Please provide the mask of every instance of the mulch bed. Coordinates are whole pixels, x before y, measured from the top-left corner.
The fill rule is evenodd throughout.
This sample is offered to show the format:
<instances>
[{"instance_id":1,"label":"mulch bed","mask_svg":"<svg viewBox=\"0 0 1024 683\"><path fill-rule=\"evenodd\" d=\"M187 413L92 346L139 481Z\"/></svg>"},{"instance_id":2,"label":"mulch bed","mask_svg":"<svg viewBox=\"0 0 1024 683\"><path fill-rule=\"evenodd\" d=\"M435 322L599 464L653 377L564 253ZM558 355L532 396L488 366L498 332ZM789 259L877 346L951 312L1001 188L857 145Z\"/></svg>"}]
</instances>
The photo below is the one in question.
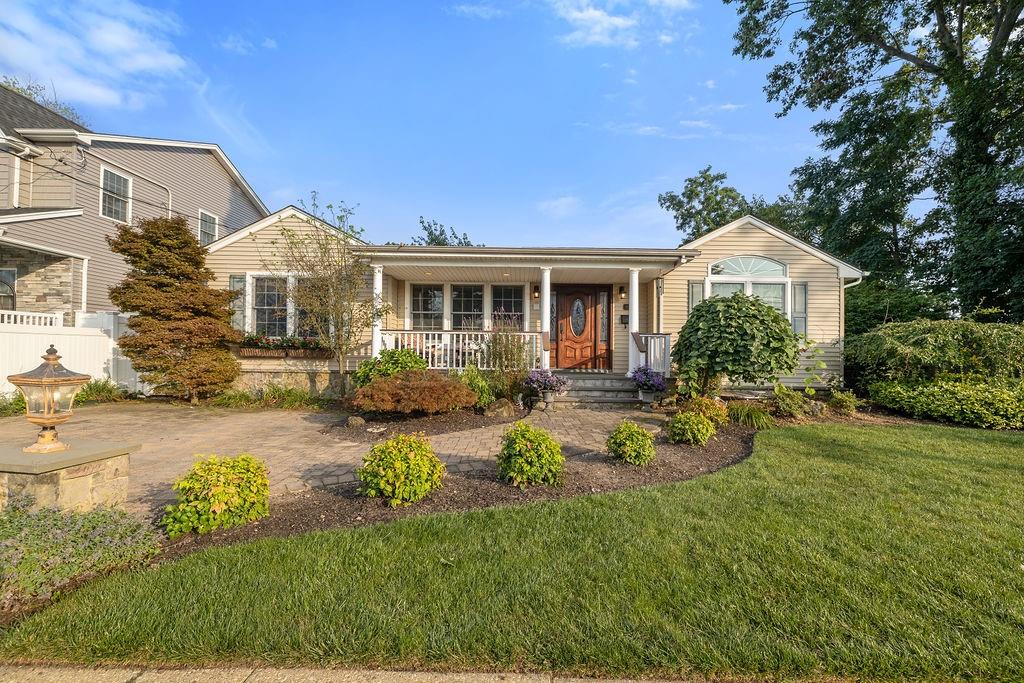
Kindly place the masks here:
<instances>
[{"instance_id":1,"label":"mulch bed","mask_svg":"<svg viewBox=\"0 0 1024 683\"><path fill-rule=\"evenodd\" d=\"M512 417L487 416L472 410L461 410L444 414L420 416L396 415L359 415L367 421L365 425L358 427L348 427L345 423L347 417L338 422L323 429L321 433L344 440L371 443L384 440L396 434L408 434L419 433L429 436L473 429L514 422L527 416L529 411L522 409L516 411Z\"/></svg>"},{"instance_id":2,"label":"mulch bed","mask_svg":"<svg viewBox=\"0 0 1024 683\"><path fill-rule=\"evenodd\" d=\"M672 444L659 437L656 443L658 457L644 468L618 462L606 453L562 450L566 457L564 484L560 487L536 486L523 491L497 480L497 473L447 474L443 489L410 506L391 508L379 499L369 499L358 494L355 484L293 494L272 499L270 516L248 525L204 535L191 535L167 544L158 558L158 562L166 562L200 549L272 537L288 536L312 531L355 527L391 521L405 517L463 511L480 508L517 505L540 501L565 499L605 492L683 481L722 469L746 459L752 451L754 430L734 424L722 428L705 448Z\"/></svg>"}]
</instances>

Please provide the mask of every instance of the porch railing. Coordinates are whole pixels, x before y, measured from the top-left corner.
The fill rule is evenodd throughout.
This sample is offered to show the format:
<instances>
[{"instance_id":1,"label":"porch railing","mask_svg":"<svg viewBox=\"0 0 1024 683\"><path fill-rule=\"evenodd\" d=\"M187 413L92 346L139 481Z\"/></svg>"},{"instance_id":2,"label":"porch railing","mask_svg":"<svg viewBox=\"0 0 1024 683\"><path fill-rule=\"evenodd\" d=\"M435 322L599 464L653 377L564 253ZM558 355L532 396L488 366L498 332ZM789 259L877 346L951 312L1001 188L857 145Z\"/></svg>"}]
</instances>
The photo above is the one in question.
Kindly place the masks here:
<instances>
[{"instance_id":1,"label":"porch railing","mask_svg":"<svg viewBox=\"0 0 1024 683\"><path fill-rule=\"evenodd\" d=\"M508 354L522 354L522 361L527 369L539 369L542 350L541 333L531 332L458 331L423 331L383 330L382 335L382 348L387 349L410 349L425 359L430 369L449 369L462 370L472 364L481 369L497 369Z\"/></svg>"},{"instance_id":2,"label":"porch railing","mask_svg":"<svg viewBox=\"0 0 1024 683\"><path fill-rule=\"evenodd\" d=\"M22 311L0 310L0 324L4 324L37 327L63 327L63 313L42 313Z\"/></svg>"},{"instance_id":3,"label":"porch railing","mask_svg":"<svg viewBox=\"0 0 1024 683\"><path fill-rule=\"evenodd\" d=\"M634 339L642 356L642 362L654 369L668 377L671 369L670 348L670 335L657 333L637 333Z\"/></svg>"}]
</instances>

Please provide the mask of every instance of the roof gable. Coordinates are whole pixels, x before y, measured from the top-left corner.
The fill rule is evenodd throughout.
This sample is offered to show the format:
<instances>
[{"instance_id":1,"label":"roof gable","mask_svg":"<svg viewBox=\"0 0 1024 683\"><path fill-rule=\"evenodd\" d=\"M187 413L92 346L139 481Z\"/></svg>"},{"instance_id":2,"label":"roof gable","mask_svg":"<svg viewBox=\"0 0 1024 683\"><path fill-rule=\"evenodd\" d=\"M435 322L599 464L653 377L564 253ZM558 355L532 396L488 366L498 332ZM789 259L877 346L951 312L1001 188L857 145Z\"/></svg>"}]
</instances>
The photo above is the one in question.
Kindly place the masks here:
<instances>
[{"instance_id":1,"label":"roof gable","mask_svg":"<svg viewBox=\"0 0 1024 683\"><path fill-rule=\"evenodd\" d=\"M337 228L294 206L290 205L246 227L229 234L211 243L208 247L208 252L213 253L238 242L262 230L290 217L296 217L322 228L329 228L341 232ZM347 236L359 244L364 244L363 241L351 235Z\"/></svg>"},{"instance_id":2,"label":"roof gable","mask_svg":"<svg viewBox=\"0 0 1024 683\"><path fill-rule=\"evenodd\" d=\"M694 249L732 230L742 226L749 225L759 229L817 258L834 266L838 269L840 277L847 278L859 278L869 275L869 271L864 271L821 250L760 219L748 214L681 246L682 249Z\"/></svg>"}]
</instances>

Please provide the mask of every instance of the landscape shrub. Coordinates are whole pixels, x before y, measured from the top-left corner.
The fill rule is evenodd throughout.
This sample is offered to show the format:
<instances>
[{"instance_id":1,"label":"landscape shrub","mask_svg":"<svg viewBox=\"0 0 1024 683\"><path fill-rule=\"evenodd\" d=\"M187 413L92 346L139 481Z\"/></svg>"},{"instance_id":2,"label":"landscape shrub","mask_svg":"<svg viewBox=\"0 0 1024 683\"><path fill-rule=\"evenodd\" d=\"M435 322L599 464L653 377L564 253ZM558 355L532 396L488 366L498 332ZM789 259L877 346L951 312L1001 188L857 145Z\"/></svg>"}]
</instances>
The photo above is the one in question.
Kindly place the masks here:
<instances>
[{"instance_id":1,"label":"landscape shrub","mask_svg":"<svg viewBox=\"0 0 1024 683\"><path fill-rule=\"evenodd\" d=\"M870 397L875 403L910 416L969 426L996 429L1024 429L1024 383L1014 385L990 383L967 380L941 379L930 383L884 382L876 383L870 387Z\"/></svg>"},{"instance_id":2,"label":"landscape shrub","mask_svg":"<svg viewBox=\"0 0 1024 683\"><path fill-rule=\"evenodd\" d=\"M990 379L1014 381L1024 379L1024 324L984 323L968 319L954 320L920 320L909 322L885 324L865 334L848 337L845 343L844 359L847 381L860 392L876 382L889 380L905 382L929 381L949 374L983 376Z\"/></svg>"},{"instance_id":3,"label":"landscape shrub","mask_svg":"<svg viewBox=\"0 0 1024 683\"><path fill-rule=\"evenodd\" d=\"M833 389L827 403L828 408L833 412L840 415L851 415L855 413L862 402L853 392L848 390Z\"/></svg>"},{"instance_id":4,"label":"landscape shrub","mask_svg":"<svg viewBox=\"0 0 1024 683\"><path fill-rule=\"evenodd\" d=\"M6 508L0 512L0 614L15 612L21 607L36 601L45 601L73 582L115 569L142 566L155 556L158 550L158 536L149 525L118 509L101 508L86 512L61 511L51 508L29 511L34 501L28 495L17 495L10 499Z\"/></svg>"},{"instance_id":5,"label":"landscape shrub","mask_svg":"<svg viewBox=\"0 0 1024 683\"><path fill-rule=\"evenodd\" d=\"M632 465L643 466L650 462L655 456L654 437L650 432L638 424L629 420L623 420L613 431L607 440L606 447L612 455Z\"/></svg>"},{"instance_id":6,"label":"landscape shrub","mask_svg":"<svg viewBox=\"0 0 1024 683\"><path fill-rule=\"evenodd\" d=\"M559 443L545 430L531 426L523 422L517 422L504 433L501 451L498 456L499 477L522 489L530 485L561 485L564 461Z\"/></svg>"},{"instance_id":7,"label":"landscape shrub","mask_svg":"<svg viewBox=\"0 0 1024 683\"><path fill-rule=\"evenodd\" d=\"M6 395L0 394L0 417L7 417L20 415L24 415L26 410L26 406L23 394L17 390L14 392Z\"/></svg>"},{"instance_id":8,"label":"landscape shrub","mask_svg":"<svg viewBox=\"0 0 1024 683\"><path fill-rule=\"evenodd\" d=\"M531 348L521 333L522 325L520 318L506 314L496 314L493 321L494 333L488 335L484 353L492 370L488 372L488 380L496 398L503 398L516 403L521 403L521 397L526 391L525 384L530 368L534 367L535 358L530 358Z\"/></svg>"},{"instance_id":9,"label":"landscape shrub","mask_svg":"<svg viewBox=\"0 0 1024 683\"><path fill-rule=\"evenodd\" d=\"M563 394L570 387L570 381L564 376L555 374L549 370L533 370L528 375L524 382L524 387L535 395L542 395L543 392L550 391L556 394Z\"/></svg>"},{"instance_id":10,"label":"landscape shrub","mask_svg":"<svg viewBox=\"0 0 1024 683\"><path fill-rule=\"evenodd\" d=\"M201 534L218 529L238 526L269 515L269 482L267 468L263 462L247 453L233 458L221 458L215 455L198 461L184 477L175 482L173 488L177 491L178 503L167 507L161 523L171 538L194 531Z\"/></svg>"},{"instance_id":11,"label":"landscape shrub","mask_svg":"<svg viewBox=\"0 0 1024 683\"><path fill-rule=\"evenodd\" d=\"M493 403L496 399L493 391L487 377L474 365L468 365L461 373L457 373L456 377L471 390L477 395L476 408L485 408Z\"/></svg>"},{"instance_id":12,"label":"landscape shrub","mask_svg":"<svg viewBox=\"0 0 1024 683\"><path fill-rule=\"evenodd\" d=\"M696 413L702 415L710 420L717 428L726 425L729 421L729 417L728 410L724 403L709 397L698 396L683 402L680 406L681 411Z\"/></svg>"},{"instance_id":13,"label":"landscape shrub","mask_svg":"<svg viewBox=\"0 0 1024 683\"><path fill-rule=\"evenodd\" d=\"M664 374L655 370L647 365L643 365L637 367L627 375L634 383L638 390L645 391L662 392L666 390L667 386L666 380Z\"/></svg>"},{"instance_id":14,"label":"landscape shrub","mask_svg":"<svg viewBox=\"0 0 1024 683\"><path fill-rule=\"evenodd\" d=\"M209 401L209 405L216 407L239 408L254 408L287 409L295 410L304 409L317 410L325 407L330 403L327 399L316 396L303 389L271 383L262 388L250 390L229 389L219 394Z\"/></svg>"},{"instance_id":15,"label":"landscape shrub","mask_svg":"<svg viewBox=\"0 0 1024 683\"><path fill-rule=\"evenodd\" d=\"M81 405L89 403L100 403L121 401L127 398L127 392L121 387L109 378L94 379L85 384L76 394L74 399L75 405Z\"/></svg>"},{"instance_id":16,"label":"landscape shrub","mask_svg":"<svg viewBox=\"0 0 1024 683\"><path fill-rule=\"evenodd\" d=\"M407 370L426 370L428 366L427 361L411 349L387 349L380 351L377 357L362 361L352 375L353 384L357 387L363 387L368 385L377 378L387 378Z\"/></svg>"},{"instance_id":17,"label":"landscape shrub","mask_svg":"<svg viewBox=\"0 0 1024 683\"><path fill-rule=\"evenodd\" d=\"M389 377L379 377L368 385L357 389L352 400L353 408L363 412L398 413L408 414L413 413L435 414L473 407L478 402L478 395L459 380L426 370L406 370Z\"/></svg>"},{"instance_id":18,"label":"landscape shrub","mask_svg":"<svg viewBox=\"0 0 1024 683\"><path fill-rule=\"evenodd\" d=\"M356 472L362 484L359 490L369 497L382 497L393 507L418 501L434 490L441 488L446 468L434 453L430 443L420 435L398 434L372 447L368 454L364 456L363 466Z\"/></svg>"},{"instance_id":19,"label":"landscape shrub","mask_svg":"<svg viewBox=\"0 0 1024 683\"><path fill-rule=\"evenodd\" d=\"M691 445L704 446L716 432L715 425L705 416L690 412L679 412L669 420L667 431L668 439L674 443L686 443Z\"/></svg>"},{"instance_id":20,"label":"landscape shrub","mask_svg":"<svg viewBox=\"0 0 1024 683\"><path fill-rule=\"evenodd\" d=\"M772 406L776 415L793 418L797 418L807 414L811 406L811 399L802 393L789 388L781 384L776 384L773 390Z\"/></svg>"},{"instance_id":21,"label":"landscape shrub","mask_svg":"<svg viewBox=\"0 0 1024 683\"><path fill-rule=\"evenodd\" d=\"M672 350L672 358L677 367L678 389L686 395L712 395L725 377L735 382L758 383L777 380L779 375L791 373L798 367L799 341L788 320L771 306L757 298L736 293L727 297L712 297L695 306L681 330Z\"/></svg>"},{"instance_id":22,"label":"landscape shrub","mask_svg":"<svg viewBox=\"0 0 1024 683\"><path fill-rule=\"evenodd\" d=\"M775 426L774 419L768 410L759 402L747 401L729 401L728 410L729 419L733 422L759 430L766 430Z\"/></svg>"}]
</instances>

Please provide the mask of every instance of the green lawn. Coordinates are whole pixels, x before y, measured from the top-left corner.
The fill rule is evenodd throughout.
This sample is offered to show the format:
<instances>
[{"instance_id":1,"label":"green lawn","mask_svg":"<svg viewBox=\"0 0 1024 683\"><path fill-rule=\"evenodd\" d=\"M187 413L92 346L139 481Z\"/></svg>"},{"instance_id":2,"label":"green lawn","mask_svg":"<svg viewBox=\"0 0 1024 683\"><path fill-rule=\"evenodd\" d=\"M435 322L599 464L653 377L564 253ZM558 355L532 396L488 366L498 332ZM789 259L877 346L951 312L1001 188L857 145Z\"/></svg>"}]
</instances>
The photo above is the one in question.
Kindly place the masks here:
<instances>
[{"instance_id":1,"label":"green lawn","mask_svg":"<svg viewBox=\"0 0 1024 683\"><path fill-rule=\"evenodd\" d=\"M832 425L778 429L758 435L754 457L736 467L683 484L523 507L414 519L357 530L318 533L204 551L152 571L115 575L96 582L0 635L0 657L93 662L199 662L236 661L448 668L540 669L608 675L685 673L865 676L875 678L975 678L1021 680L1024 669L1024 435L930 426L864 427Z\"/></svg>"}]
</instances>

